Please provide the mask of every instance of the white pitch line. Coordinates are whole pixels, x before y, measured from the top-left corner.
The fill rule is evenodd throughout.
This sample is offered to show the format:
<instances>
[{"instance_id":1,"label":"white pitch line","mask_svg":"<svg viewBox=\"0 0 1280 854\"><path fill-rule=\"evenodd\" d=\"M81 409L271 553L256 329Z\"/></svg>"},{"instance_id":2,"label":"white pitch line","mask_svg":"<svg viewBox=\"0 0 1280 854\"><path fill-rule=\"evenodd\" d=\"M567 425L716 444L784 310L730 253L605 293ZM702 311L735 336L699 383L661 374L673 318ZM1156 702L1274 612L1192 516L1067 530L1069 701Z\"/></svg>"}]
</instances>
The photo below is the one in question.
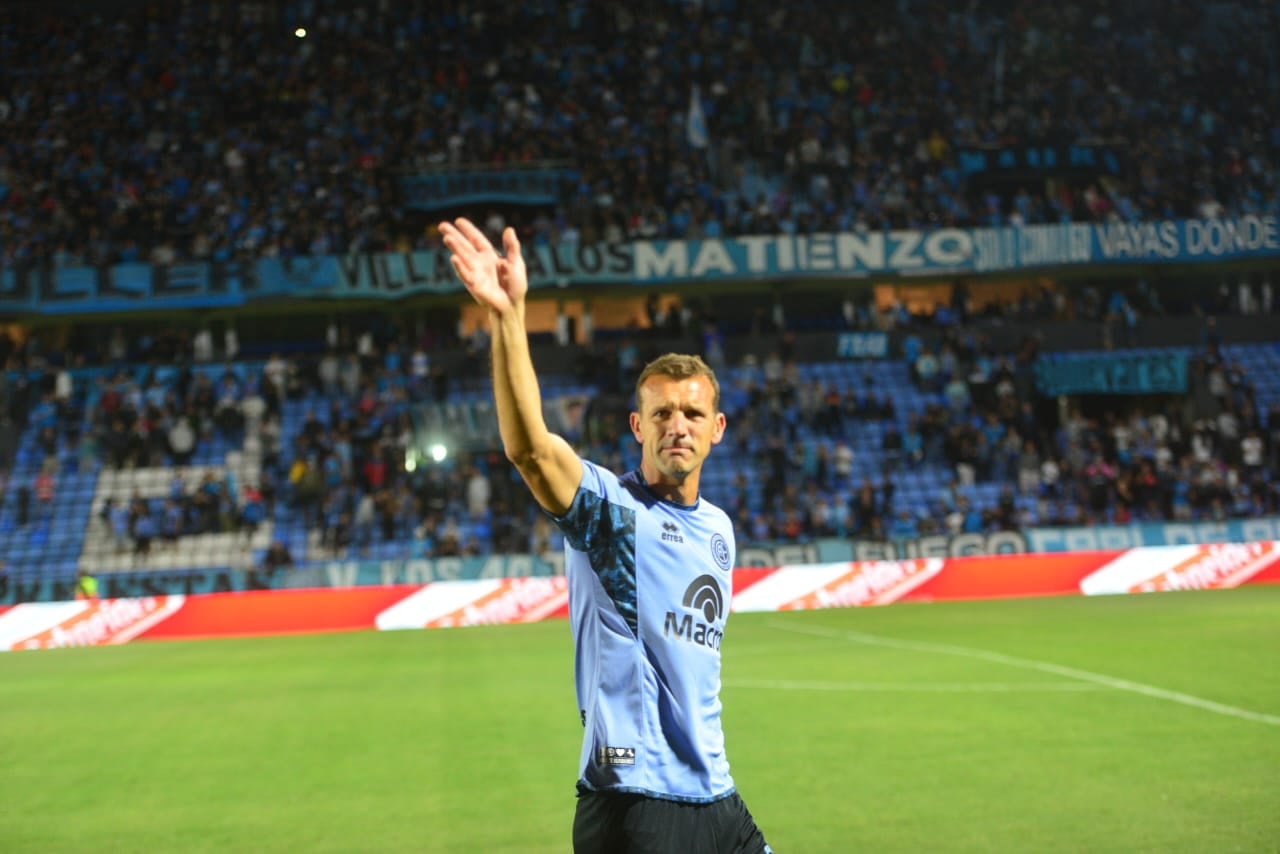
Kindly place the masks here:
<instances>
[{"instance_id":1,"label":"white pitch line","mask_svg":"<svg viewBox=\"0 0 1280 854\"><path fill-rule=\"evenodd\" d=\"M949 644L903 640L853 631L794 626L773 621L768 625L787 632L839 639L874 646L972 658L1066 677L1184 705L1227 716L1280 727L1280 716L1252 711L1171 690L1093 672L1033 659L1017 657L975 648Z\"/></svg>"},{"instance_id":2,"label":"white pitch line","mask_svg":"<svg viewBox=\"0 0 1280 854\"><path fill-rule=\"evenodd\" d=\"M1077 692L1102 690L1103 686L1092 685L1080 682L904 682L859 682L736 679L723 682L724 687L781 690L790 691L869 692L979 693L1051 692Z\"/></svg>"}]
</instances>

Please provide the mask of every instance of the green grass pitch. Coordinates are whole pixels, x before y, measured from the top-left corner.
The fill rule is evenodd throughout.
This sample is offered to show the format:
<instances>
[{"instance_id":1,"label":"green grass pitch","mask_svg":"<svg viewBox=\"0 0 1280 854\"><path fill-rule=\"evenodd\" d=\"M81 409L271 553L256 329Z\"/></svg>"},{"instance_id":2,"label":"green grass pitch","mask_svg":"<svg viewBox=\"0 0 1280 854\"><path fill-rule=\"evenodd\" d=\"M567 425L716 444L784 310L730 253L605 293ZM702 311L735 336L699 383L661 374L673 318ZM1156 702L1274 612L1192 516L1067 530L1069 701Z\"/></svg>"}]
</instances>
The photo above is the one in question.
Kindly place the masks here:
<instances>
[{"instance_id":1,"label":"green grass pitch","mask_svg":"<svg viewBox=\"0 0 1280 854\"><path fill-rule=\"evenodd\" d=\"M729 756L740 791L777 852L1177 852L1280 851L1280 586L1226 592L916 605L806 613L733 615L723 641L725 721ZM0 852L559 852L569 850L580 727L572 691L571 644L567 622L523 626L174 643L0 655Z\"/></svg>"}]
</instances>

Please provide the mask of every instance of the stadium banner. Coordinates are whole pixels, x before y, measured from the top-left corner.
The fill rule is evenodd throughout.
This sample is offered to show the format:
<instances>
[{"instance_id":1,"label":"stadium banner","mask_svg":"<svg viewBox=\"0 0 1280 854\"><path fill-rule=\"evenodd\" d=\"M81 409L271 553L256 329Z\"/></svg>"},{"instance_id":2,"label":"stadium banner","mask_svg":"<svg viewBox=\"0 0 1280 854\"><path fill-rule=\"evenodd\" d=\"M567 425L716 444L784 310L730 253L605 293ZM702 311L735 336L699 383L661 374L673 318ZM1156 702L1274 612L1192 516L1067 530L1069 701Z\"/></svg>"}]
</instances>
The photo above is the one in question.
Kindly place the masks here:
<instances>
[{"instance_id":1,"label":"stadium banner","mask_svg":"<svg viewBox=\"0 0 1280 854\"><path fill-rule=\"evenodd\" d=\"M838 357L848 359L885 359L889 357L889 335L884 332L855 332L851 333L842 333L837 337L836 352Z\"/></svg>"},{"instance_id":2,"label":"stadium banner","mask_svg":"<svg viewBox=\"0 0 1280 854\"><path fill-rule=\"evenodd\" d=\"M559 202L564 184L577 178L577 171L563 169L516 169L512 170L479 170L445 171L407 175L398 180L401 201L410 210L427 211L481 204L553 205Z\"/></svg>"},{"instance_id":3,"label":"stadium banner","mask_svg":"<svg viewBox=\"0 0 1280 854\"><path fill-rule=\"evenodd\" d=\"M0 651L120 644L135 640L188 639L366 630L442 628L530 622L568 617L568 581L563 575L546 577L439 581L423 585L267 590L198 595L28 603L0 610ZM1234 588L1245 584L1280 583L1280 541L1236 544L1194 545L1053 554L914 558L735 569L732 575L732 612L780 611L888 605L898 603L1063 595L1104 595Z\"/></svg>"},{"instance_id":4,"label":"stadium banner","mask_svg":"<svg viewBox=\"0 0 1280 854\"><path fill-rule=\"evenodd\" d=\"M1248 583L1280 583L1280 542L1261 543L1181 546L1119 551L1067 553L1048 555L1004 555L946 558L921 558L893 561L854 561L808 566L781 567L740 594L735 591L732 611L771 611L882 605L898 602L920 602L1112 593L1224 589Z\"/></svg>"},{"instance_id":5,"label":"stadium banner","mask_svg":"<svg viewBox=\"0 0 1280 854\"><path fill-rule=\"evenodd\" d=\"M141 570L103 573L97 576L103 598L130 598L170 595L189 595L279 589L418 585L441 581L534 577L563 575L563 552L553 552L542 555L522 554L370 561L366 560L312 562L276 571L235 569L228 567L175 570ZM73 581L54 581L46 578L0 575L0 601L13 603L70 599L75 593ZM767 555L795 561L804 559L802 552L786 552ZM784 561L773 560L772 566Z\"/></svg>"},{"instance_id":6,"label":"stadium banner","mask_svg":"<svg viewBox=\"0 0 1280 854\"><path fill-rule=\"evenodd\" d=\"M1224 219L1092 224L1077 223L981 229L939 229L931 231L856 232L828 234L749 236L718 240L631 243L636 283L719 280L848 278L875 275L919 276L969 274L1123 263L1155 264L1235 261L1280 257L1280 216L1252 216Z\"/></svg>"},{"instance_id":7,"label":"stadium banner","mask_svg":"<svg viewBox=\"0 0 1280 854\"><path fill-rule=\"evenodd\" d=\"M1038 359L1035 365L1035 376L1038 389L1045 395L1054 396L1085 394L1181 394L1187 391L1187 356L1180 352L1160 353L1102 353L1080 354Z\"/></svg>"},{"instance_id":8,"label":"stadium banner","mask_svg":"<svg viewBox=\"0 0 1280 854\"><path fill-rule=\"evenodd\" d=\"M1280 541L1280 517L1259 517L1248 519L1232 519L1219 522L1150 522L1116 526L1033 528L1024 531L1029 551L1039 553L1128 549L1140 547L1269 541Z\"/></svg>"},{"instance_id":9,"label":"stadium banner","mask_svg":"<svg viewBox=\"0 0 1280 854\"><path fill-rule=\"evenodd\" d=\"M442 248L412 252L350 255L337 258L334 266L308 280L306 292L297 295L312 298L394 299L423 294L460 293L463 289L452 268L447 250ZM624 244L562 244L554 246L530 246L523 249L530 286L537 289L575 284L626 284L630 280L631 260Z\"/></svg>"},{"instance_id":10,"label":"stadium banner","mask_svg":"<svg viewBox=\"0 0 1280 854\"><path fill-rule=\"evenodd\" d=\"M193 308L233 308L243 306L252 299L267 296L258 275L262 261L254 262L195 262L164 265L133 263L92 267L60 267L21 264L13 266L0 265L0 312L44 314L48 315L151 311ZM275 296L292 296L292 290Z\"/></svg>"},{"instance_id":11,"label":"stadium banner","mask_svg":"<svg viewBox=\"0 0 1280 854\"><path fill-rule=\"evenodd\" d=\"M1053 175L1120 175L1124 167L1120 152L1108 146L1073 144L1069 145L1045 145L999 146L984 148L961 148L956 151L956 160L960 171L966 178L978 175L990 177L1045 177Z\"/></svg>"},{"instance_id":12,"label":"stadium banner","mask_svg":"<svg viewBox=\"0 0 1280 854\"><path fill-rule=\"evenodd\" d=\"M739 543L736 550L737 563L738 567L774 567L790 564L819 563L840 558L829 558L821 546L821 541L806 543L771 541Z\"/></svg>"},{"instance_id":13,"label":"stadium banner","mask_svg":"<svg viewBox=\"0 0 1280 854\"><path fill-rule=\"evenodd\" d=\"M716 281L845 279L870 276L942 276L1124 264L1183 264L1280 258L1280 217L1249 215L1235 218L1092 224L1074 223L995 228L759 235L707 240L539 245L524 248L532 288L597 285L702 284ZM413 252L265 258L247 262L197 261L163 265L136 263L96 267L63 267L26 263L0 267L0 312L54 314L239 307L260 301L308 299L382 300L462 291L442 246Z\"/></svg>"},{"instance_id":14,"label":"stadium banner","mask_svg":"<svg viewBox=\"0 0 1280 854\"><path fill-rule=\"evenodd\" d=\"M1131 525L1060 528L1033 528L1022 531L927 536L911 539L869 540L827 537L807 542L758 542L742 544L737 551L738 567L749 568L1000 555L1077 552L1102 552L1153 546L1280 541L1280 517L1261 517L1256 519L1193 523L1136 523ZM103 573L98 576L100 596L111 599L138 598L289 589L412 586L441 582L509 578L541 578L564 575L563 552L549 552L542 555L523 554L383 560L341 560L310 562L272 572L219 567L185 570L141 570ZM0 604L0 613L11 604L67 600L75 596L75 581L0 574Z\"/></svg>"},{"instance_id":15,"label":"stadium banner","mask_svg":"<svg viewBox=\"0 0 1280 854\"><path fill-rule=\"evenodd\" d=\"M1027 539L1021 531L999 531L990 533L965 533L954 535L932 535L913 538L894 538L878 540L835 538L819 538L816 543L821 558L819 562L894 560L925 557L953 557L1025 553L1031 550ZM779 564L796 562L780 560Z\"/></svg>"},{"instance_id":16,"label":"stadium banner","mask_svg":"<svg viewBox=\"0 0 1280 854\"><path fill-rule=\"evenodd\" d=\"M184 596L162 596L142 598L38 603L23 604L0 613L0 651L111 645L126 643L164 622L182 609Z\"/></svg>"}]
</instances>

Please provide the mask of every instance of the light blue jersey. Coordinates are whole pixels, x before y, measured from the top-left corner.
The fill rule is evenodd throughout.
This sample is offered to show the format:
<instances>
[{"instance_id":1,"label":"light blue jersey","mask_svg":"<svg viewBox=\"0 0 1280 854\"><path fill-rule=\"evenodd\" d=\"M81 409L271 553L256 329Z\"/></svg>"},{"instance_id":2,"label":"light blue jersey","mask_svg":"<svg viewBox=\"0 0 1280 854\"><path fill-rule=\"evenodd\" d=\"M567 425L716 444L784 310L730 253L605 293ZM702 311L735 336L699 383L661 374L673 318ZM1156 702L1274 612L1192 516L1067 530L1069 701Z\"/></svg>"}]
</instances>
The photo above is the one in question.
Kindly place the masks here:
<instances>
[{"instance_id":1,"label":"light blue jersey","mask_svg":"<svg viewBox=\"0 0 1280 854\"><path fill-rule=\"evenodd\" d=\"M720 721L720 646L730 606L734 542L732 523L722 510L700 499L691 507L660 499L635 471L621 477L584 460L582 480L570 509L561 517L553 517L565 536L572 631L575 642L575 682L584 731L579 784L589 789L621 791L686 802L713 802L734 792Z\"/></svg>"}]
</instances>

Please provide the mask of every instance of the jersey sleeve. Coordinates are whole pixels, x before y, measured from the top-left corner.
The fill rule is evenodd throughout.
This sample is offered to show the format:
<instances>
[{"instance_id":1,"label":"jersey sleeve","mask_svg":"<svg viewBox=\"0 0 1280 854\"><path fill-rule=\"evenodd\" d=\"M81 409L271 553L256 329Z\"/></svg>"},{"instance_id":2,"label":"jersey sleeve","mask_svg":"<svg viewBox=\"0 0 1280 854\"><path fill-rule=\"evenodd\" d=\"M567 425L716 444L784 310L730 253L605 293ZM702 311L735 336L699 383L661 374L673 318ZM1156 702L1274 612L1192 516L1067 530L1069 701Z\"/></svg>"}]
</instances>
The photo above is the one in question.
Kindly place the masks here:
<instances>
[{"instance_id":1,"label":"jersey sleeve","mask_svg":"<svg viewBox=\"0 0 1280 854\"><path fill-rule=\"evenodd\" d=\"M610 517L617 515L619 510L634 511L634 499L621 486L615 474L589 461L582 460L582 477L572 503L563 515L549 514L571 547L580 551L589 552L594 535L602 528L610 528Z\"/></svg>"},{"instance_id":2,"label":"jersey sleeve","mask_svg":"<svg viewBox=\"0 0 1280 854\"><path fill-rule=\"evenodd\" d=\"M572 503L564 515L551 517L562 532L569 547L584 555L590 568L633 634L638 634L636 571L636 500L622 485L617 476L605 469L584 460L582 480Z\"/></svg>"}]
</instances>

